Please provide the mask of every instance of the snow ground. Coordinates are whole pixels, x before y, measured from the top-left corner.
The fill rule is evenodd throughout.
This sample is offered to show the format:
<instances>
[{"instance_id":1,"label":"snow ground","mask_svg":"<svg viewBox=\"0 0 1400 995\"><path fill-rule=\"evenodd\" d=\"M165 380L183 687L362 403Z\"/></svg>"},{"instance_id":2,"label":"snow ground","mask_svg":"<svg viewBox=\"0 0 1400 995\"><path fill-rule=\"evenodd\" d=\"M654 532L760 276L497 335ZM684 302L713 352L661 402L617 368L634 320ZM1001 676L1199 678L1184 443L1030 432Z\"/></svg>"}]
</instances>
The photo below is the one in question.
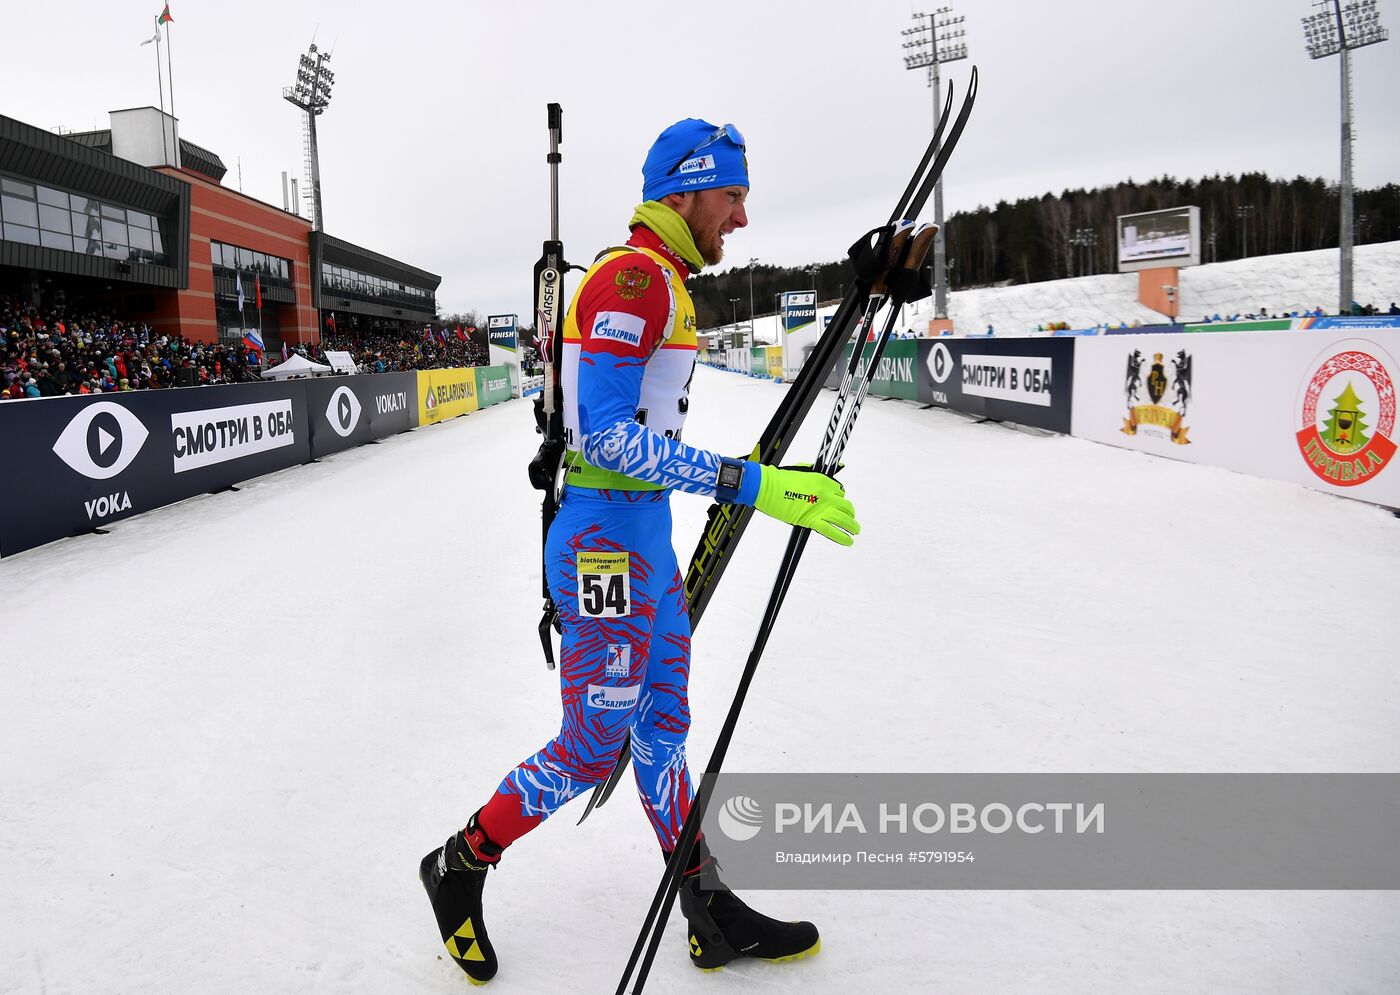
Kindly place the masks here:
<instances>
[{"instance_id":1,"label":"snow ground","mask_svg":"<svg viewBox=\"0 0 1400 995\"><path fill-rule=\"evenodd\" d=\"M550 738L558 721L557 679L539 659L538 507L523 468L536 443L528 404L511 403L297 468L0 562L0 629L9 635L0 710L0 993L198 993L206 992L443 993L472 991L442 951L416 873L418 859L460 826L508 768ZM1041 438L896 401L870 402L851 444L844 476L865 530L853 550L813 541L760 670L728 762L733 771L1400 771L1395 660L1400 521L1373 507L1304 489L1061 437ZM820 923L823 954L795 965L738 964L712 976L690 968L676 915L647 990L659 993L1386 992L1400 990L1400 896L1393 892L775 892L750 895L761 910ZM494 993L612 992L661 869L652 832L625 790L577 829L581 800L514 846L487 885L488 919L503 964ZM707 758L770 585L787 530L757 520L695 638L691 758ZM699 368L688 438L721 451L746 451L785 387ZM706 502L677 494L677 546L688 556ZM809 426L792 452L810 456L817 429Z\"/></svg>"},{"instance_id":2,"label":"snow ground","mask_svg":"<svg viewBox=\"0 0 1400 995\"><path fill-rule=\"evenodd\" d=\"M1139 274L1134 272L1107 274L1031 284L963 291L949 295L949 314L962 334L983 333L990 322L999 336L1031 334L1039 325L1067 320L1072 328L1089 328L1101 323L1164 323L1165 316L1138 303ZM1179 269L1181 322L1200 322L1204 316L1257 313L1263 307L1273 316L1290 311L1310 311L1319 307L1328 313L1337 312L1340 256L1336 248L1256 257ZM1391 301L1400 301L1400 241L1356 246L1353 259L1353 298L1364 304L1376 304L1383 313ZM910 327L926 327L934 312L931 298L910 310Z\"/></svg>"}]
</instances>

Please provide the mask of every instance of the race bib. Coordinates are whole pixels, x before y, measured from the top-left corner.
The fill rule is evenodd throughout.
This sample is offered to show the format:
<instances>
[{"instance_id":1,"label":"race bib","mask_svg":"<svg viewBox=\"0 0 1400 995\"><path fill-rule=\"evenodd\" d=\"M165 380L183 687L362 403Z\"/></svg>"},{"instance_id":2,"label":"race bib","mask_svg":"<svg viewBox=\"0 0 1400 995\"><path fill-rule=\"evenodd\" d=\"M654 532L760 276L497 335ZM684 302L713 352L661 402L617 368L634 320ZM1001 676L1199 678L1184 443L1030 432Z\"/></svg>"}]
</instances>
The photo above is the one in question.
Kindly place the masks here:
<instances>
[{"instance_id":1,"label":"race bib","mask_svg":"<svg viewBox=\"0 0 1400 995\"><path fill-rule=\"evenodd\" d=\"M576 558L579 600L578 615L585 617L622 617L630 614L630 589L629 552L579 552Z\"/></svg>"}]
</instances>

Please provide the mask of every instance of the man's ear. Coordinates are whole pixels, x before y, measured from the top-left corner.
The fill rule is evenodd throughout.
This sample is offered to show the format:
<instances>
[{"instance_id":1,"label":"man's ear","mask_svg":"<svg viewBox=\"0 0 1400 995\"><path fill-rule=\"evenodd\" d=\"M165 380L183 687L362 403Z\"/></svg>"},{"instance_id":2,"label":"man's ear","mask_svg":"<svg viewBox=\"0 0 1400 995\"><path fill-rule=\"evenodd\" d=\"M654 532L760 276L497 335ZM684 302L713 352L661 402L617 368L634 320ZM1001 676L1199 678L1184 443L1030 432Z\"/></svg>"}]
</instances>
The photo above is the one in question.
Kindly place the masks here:
<instances>
[{"instance_id":1,"label":"man's ear","mask_svg":"<svg viewBox=\"0 0 1400 995\"><path fill-rule=\"evenodd\" d=\"M692 192L689 191L668 194L662 198L661 202L681 214L684 206L690 201Z\"/></svg>"}]
</instances>

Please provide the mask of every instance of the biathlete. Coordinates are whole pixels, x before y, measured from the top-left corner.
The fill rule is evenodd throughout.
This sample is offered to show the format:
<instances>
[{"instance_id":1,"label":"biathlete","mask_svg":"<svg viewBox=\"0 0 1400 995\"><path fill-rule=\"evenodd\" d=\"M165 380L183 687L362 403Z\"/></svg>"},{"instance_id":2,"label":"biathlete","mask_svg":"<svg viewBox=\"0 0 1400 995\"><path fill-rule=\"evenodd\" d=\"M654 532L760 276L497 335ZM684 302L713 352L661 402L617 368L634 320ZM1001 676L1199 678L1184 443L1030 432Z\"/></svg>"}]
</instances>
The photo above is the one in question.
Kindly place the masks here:
<instances>
[{"instance_id":1,"label":"biathlete","mask_svg":"<svg viewBox=\"0 0 1400 995\"><path fill-rule=\"evenodd\" d=\"M559 361L566 436L566 485L544 549L548 583L562 623L560 671L563 718L558 735L511 771L463 829L421 860L420 871L447 951L474 983L485 983L499 965L482 917L482 890L487 875L508 847L569 801L606 779L630 733L638 794L666 858L674 848L694 795L686 761L690 628L682 581L671 539L670 493L675 490L745 506L850 546L859 527L842 485L824 474L726 458L681 442L697 354L696 314L684 280L722 259L725 237L746 226L749 179L744 139L734 127L687 118L666 129L653 144L644 163L642 201L631 216L627 243L602 253L583 279L566 313ZM703 836L682 881L680 896L693 964L710 970L740 956L783 961L818 952L821 940L814 924L780 922L753 911L721 882Z\"/></svg>"}]
</instances>

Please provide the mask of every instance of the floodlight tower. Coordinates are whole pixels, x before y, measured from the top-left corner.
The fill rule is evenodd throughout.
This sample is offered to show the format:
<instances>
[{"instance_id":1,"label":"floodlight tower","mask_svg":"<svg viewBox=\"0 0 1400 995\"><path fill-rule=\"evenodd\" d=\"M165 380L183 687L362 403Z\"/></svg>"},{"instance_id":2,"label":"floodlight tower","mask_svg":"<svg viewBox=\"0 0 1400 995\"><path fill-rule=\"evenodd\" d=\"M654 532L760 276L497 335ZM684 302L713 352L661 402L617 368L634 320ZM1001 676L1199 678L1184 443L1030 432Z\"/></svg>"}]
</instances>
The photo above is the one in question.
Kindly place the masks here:
<instances>
[{"instance_id":1,"label":"floodlight tower","mask_svg":"<svg viewBox=\"0 0 1400 995\"><path fill-rule=\"evenodd\" d=\"M927 68L929 85L933 95L933 129L937 132L941 109L939 64L965 59L967 55L967 45L960 40L965 33L959 26L964 20L963 16L951 17L952 8L945 5L931 14L915 13L911 16L918 26L900 32L907 39L902 46L908 53L904 57L907 69ZM934 221L939 227L934 243L935 318L947 318L947 268L945 264L946 245L943 230L943 189L941 175L934 187Z\"/></svg>"},{"instance_id":2,"label":"floodlight tower","mask_svg":"<svg viewBox=\"0 0 1400 995\"><path fill-rule=\"evenodd\" d=\"M317 45L312 43L308 52L300 57L295 86L282 88L284 99L301 109L305 113L304 130L304 153L311 189L307 194L312 203L313 230L323 230L323 219L315 120L329 105L331 88L334 81L334 74L326 66L331 54L318 51Z\"/></svg>"},{"instance_id":3,"label":"floodlight tower","mask_svg":"<svg viewBox=\"0 0 1400 995\"><path fill-rule=\"evenodd\" d=\"M1354 0L1343 7L1340 0L1317 0L1318 13L1302 18L1308 55L1315 60L1340 53L1341 107L1340 249L1340 265L1339 312L1348 313L1352 302L1353 285L1352 280L1353 230L1351 92L1350 50L1385 41L1389 32L1380 25L1377 0Z\"/></svg>"}]
</instances>

